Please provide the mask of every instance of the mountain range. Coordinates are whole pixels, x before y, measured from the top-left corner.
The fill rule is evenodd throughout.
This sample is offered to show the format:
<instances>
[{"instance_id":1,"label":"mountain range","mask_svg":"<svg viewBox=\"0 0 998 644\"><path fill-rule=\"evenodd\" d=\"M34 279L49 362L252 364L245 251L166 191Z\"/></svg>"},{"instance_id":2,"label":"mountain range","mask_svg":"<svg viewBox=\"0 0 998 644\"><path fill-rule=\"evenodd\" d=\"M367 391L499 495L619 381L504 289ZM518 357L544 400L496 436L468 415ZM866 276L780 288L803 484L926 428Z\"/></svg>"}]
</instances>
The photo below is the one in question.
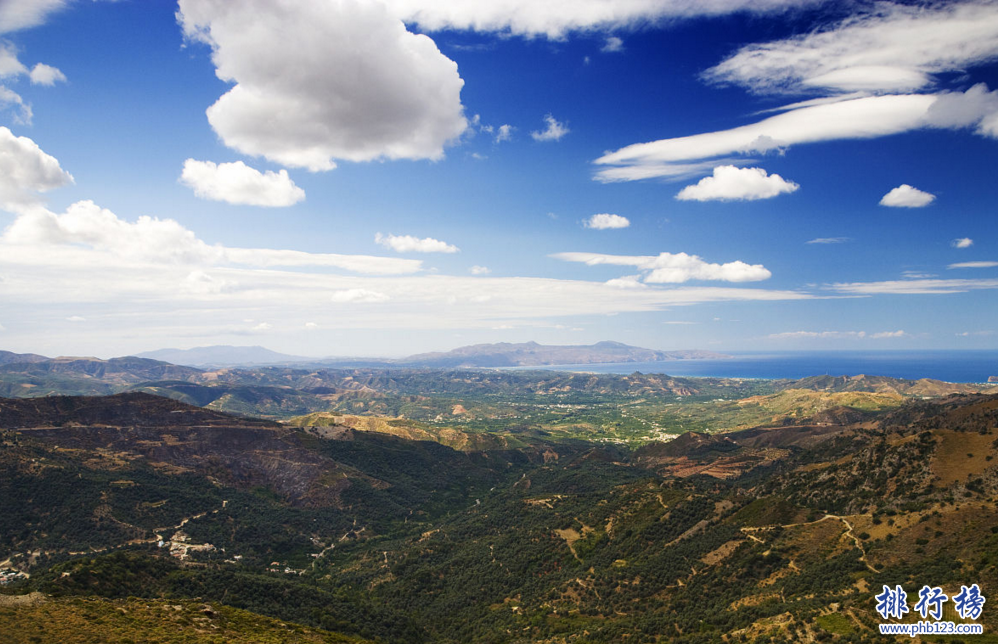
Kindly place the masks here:
<instances>
[{"instance_id":1,"label":"mountain range","mask_svg":"<svg viewBox=\"0 0 998 644\"><path fill-rule=\"evenodd\" d=\"M668 361L680 359L724 359L732 356L702 350L662 351L642 348L611 341L603 341L590 345L542 345L535 342L482 344L460 347L449 351L418 354L398 359L350 357L312 358L279 353L259 346L231 346L221 345L184 349L164 349L137 354L138 357L159 360L181 365L204 367L260 366L271 365L382 366L449 368L478 368L565 365Z\"/></svg>"}]
</instances>

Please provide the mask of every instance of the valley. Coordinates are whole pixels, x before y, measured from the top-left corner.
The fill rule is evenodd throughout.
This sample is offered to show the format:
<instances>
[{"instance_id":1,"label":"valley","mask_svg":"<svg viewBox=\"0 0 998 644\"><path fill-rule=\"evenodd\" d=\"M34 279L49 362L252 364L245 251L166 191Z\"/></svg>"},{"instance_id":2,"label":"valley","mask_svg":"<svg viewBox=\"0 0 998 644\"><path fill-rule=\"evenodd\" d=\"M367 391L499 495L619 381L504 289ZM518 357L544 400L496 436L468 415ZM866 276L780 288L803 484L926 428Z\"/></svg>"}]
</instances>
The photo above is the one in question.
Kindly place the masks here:
<instances>
[{"instance_id":1,"label":"valley","mask_svg":"<svg viewBox=\"0 0 998 644\"><path fill-rule=\"evenodd\" d=\"M21 574L1 587L0 625L19 642L38 637L74 642L112 632L118 641L257 641L496 642L880 642L873 596L883 586L939 586L953 595L962 584L978 583L985 595L998 586L998 397L988 386L859 377L766 381L679 378L650 374L621 376L546 372L252 368L206 371L131 358L136 362L96 366L87 361L7 363L2 369L7 386L32 380L51 395L0 398L0 556L4 568ZM993 641L998 622L985 607L979 642ZM88 388L104 395L74 395Z\"/></svg>"}]
</instances>

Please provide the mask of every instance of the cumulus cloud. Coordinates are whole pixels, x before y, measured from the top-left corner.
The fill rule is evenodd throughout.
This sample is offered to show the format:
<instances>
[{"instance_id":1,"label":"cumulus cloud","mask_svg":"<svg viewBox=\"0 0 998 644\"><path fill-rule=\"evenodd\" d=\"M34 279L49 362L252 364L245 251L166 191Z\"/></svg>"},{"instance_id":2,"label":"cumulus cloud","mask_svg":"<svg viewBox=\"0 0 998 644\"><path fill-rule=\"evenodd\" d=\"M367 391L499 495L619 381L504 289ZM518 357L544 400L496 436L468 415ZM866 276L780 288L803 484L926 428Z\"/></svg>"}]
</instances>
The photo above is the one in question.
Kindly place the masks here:
<instances>
[{"instance_id":1,"label":"cumulus cloud","mask_svg":"<svg viewBox=\"0 0 998 644\"><path fill-rule=\"evenodd\" d=\"M62 169L57 159L47 154L30 138L15 136L7 127L0 127L0 208L17 213L39 202L39 194L73 183L73 177Z\"/></svg>"},{"instance_id":2,"label":"cumulus cloud","mask_svg":"<svg viewBox=\"0 0 998 644\"><path fill-rule=\"evenodd\" d=\"M703 0L696 2L685 0L629 0L617 2L602 0L553 0L546 2L531 0L492 0L488 2L470 2L466 0L385 0L392 11L405 21L417 23L422 29L433 31L449 29L501 32L525 36L545 36L557 40L574 31L609 30L633 27L668 19L723 15L739 12L770 13L817 4L822 0Z\"/></svg>"},{"instance_id":3,"label":"cumulus cloud","mask_svg":"<svg viewBox=\"0 0 998 644\"><path fill-rule=\"evenodd\" d=\"M822 244L820 245L846 243L852 239L848 237L831 237L829 238L815 238L804 243L809 244Z\"/></svg>"},{"instance_id":4,"label":"cumulus cloud","mask_svg":"<svg viewBox=\"0 0 998 644\"><path fill-rule=\"evenodd\" d=\"M375 242L387 248L400 252L439 253L459 253L459 248L455 246L433 238L419 238L408 235L383 235L379 232L375 236Z\"/></svg>"},{"instance_id":5,"label":"cumulus cloud","mask_svg":"<svg viewBox=\"0 0 998 644\"><path fill-rule=\"evenodd\" d=\"M475 265L470 268L469 271L472 275L486 275L492 271L487 267L479 265Z\"/></svg>"},{"instance_id":6,"label":"cumulus cloud","mask_svg":"<svg viewBox=\"0 0 998 644\"><path fill-rule=\"evenodd\" d=\"M903 184L886 193L880 201L880 205L891 207L917 208L927 206L935 200L935 195L925 192L907 184Z\"/></svg>"},{"instance_id":7,"label":"cumulus cloud","mask_svg":"<svg viewBox=\"0 0 998 644\"><path fill-rule=\"evenodd\" d=\"M951 244L954 248L963 249L971 247L973 244L973 240L969 238L960 238L952 240Z\"/></svg>"},{"instance_id":8,"label":"cumulus cloud","mask_svg":"<svg viewBox=\"0 0 998 644\"><path fill-rule=\"evenodd\" d=\"M620 37L614 36L608 36L606 39L601 51L605 53L616 53L624 50L623 41Z\"/></svg>"},{"instance_id":9,"label":"cumulus cloud","mask_svg":"<svg viewBox=\"0 0 998 644\"><path fill-rule=\"evenodd\" d=\"M318 171L335 168L335 160L364 161L379 159L440 159L446 145L461 135L468 125L459 96L463 85L455 63L443 55L429 36L414 34L380 2L278 2L255 0L234 3L227 0L180 0L178 19L188 39L209 44L218 77L235 85L207 110L209 122L226 145L249 155L263 156L282 165Z\"/></svg>"},{"instance_id":10,"label":"cumulus cloud","mask_svg":"<svg viewBox=\"0 0 998 644\"><path fill-rule=\"evenodd\" d=\"M334 303L377 303L386 302L392 299L387 295L380 292L359 288L349 289L334 292L331 298Z\"/></svg>"},{"instance_id":11,"label":"cumulus cloud","mask_svg":"<svg viewBox=\"0 0 998 644\"><path fill-rule=\"evenodd\" d=\"M864 91L875 92L904 92L925 88L933 83L933 75L948 72L961 72L971 66L998 58L998 17L990 0L972 0L963 2L918 4L875 3L836 24L803 35L777 41L747 45L705 74L710 81L740 85L759 93L795 92L819 89L830 92Z\"/></svg>"},{"instance_id":12,"label":"cumulus cloud","mask_svg":"<svg viewBox=\"0 0 998 644\"><path fill-rule=\"evenodd\" d=\"M708 263L698 256L685 253L675 254L664 252L656 256L625 256L580 252L562 252L550 256L565 261L585 263L590 266L603 265L633 266L643 271L643 282L648 283L680 283L693 280L738 282L761 281L771 277L771 272L760 265L752 265L739 261L722 264Z\"/></svg>"},{"instance_id":13,"label":"cumulus cloud","mask_svg":"<svg viewBox=\"0 0 998 644\"><path fill-rule=\"evenodd\" d=\"M32 84L48 86L53 86L57 82L66 82L67 79L63 72L57 68L41 63L37 63L32 69L28 75Z\"/></svg>"},{"instance_id":14,"label":"cumulus cloud","mask_svg":"<svg viewBox=\"0 0 998 644\"><path fill-rule=\"evenodd\" d=\"M862 96L830 102L809 102L754 123L726 130L634 144L606 154L593 161L600 168L594 177L603 182L640 180L649 178L690 176L707 167L723 164L737 165L748 162L756 155L782 151L796 145L847 139L869 139L929 128L955 129L972 127L983 136L998 137L998 93L978 84L964 92Z\"/></svg>"},{"instance_id":15,"label":"cumulus cloud","mask_svg":"<svg viewBox=\"0 0 998 644\"><path fill-rule=\"evenodd\" d=\"M291 180L286 170L261 172L246 165L241 161L217 164L210 161L200 161L190 158L185 161L180 181L185 185L193 189L196 195L200 198L240 205L249 205L269 207L281 207L290 206L305 199L305 192Z\"/></svg>"},{"instance_id":16,"label":"cumulus cloud","mask_svg":"<svg viewBox=\"0 0 998 644\"><path fill-rule=\"evenodd\" d=\"M994 261L972 261L968 262L964 262L951 264L946 267L949 269L974 268L989 268L998 267L998 262Z\"/></svg>"},{"instance_id":17,"label":"cumulus cloud","mask_svg":"<svg viewBox=\"0 0 998 644\"><path fill-rule=\"evenodd\" d=\"M531 132L532 138L537 141L557 141L570 132L567 125L556 120L551 114L547 114L544 118L547 127L542 131L535 131Z\"/></svg>"},{"instance_id":18,"label":"cumulus cloud","mask_svg":"<svg viewBox=\"0 0 998 644\"><path fill-rule=\"evenodd\" d=\"M796 191L800 186L792 181L787 181L777 174L768 175L763 168L739 168L732 165L714 167L713 175L702 179L697 184L686 186L676 195L676 199L681 200L709 201L716 200L723 201L742 200L746 201L772 198L779 195Z\"/></svg>"},{"instance_id":19,"label":"cumulus cloud","mask_svg":"<svg viewBox=\"0 0 998 644\"><path fill-rule=\"evenodd\" d=\"M34 208L21 214L0 236L0 252L22 255L49 254L56 249L69 260L86 255L86 249L98 252L92 257L108 261L119 260L161 264L210 266L233 265L253 266L258 268L280 266L288 267L303 266L337 268L359 273L385 275L413 273L421 270L421 261L357 255L322 254L288 250L231 248L219 245L209 245L175 220L141 216L134 222L127 221L89 201L73 203L62 215L40 208Z\"/></svg>"},{"instance_id":20,"label":"cumulus cloud","mask_svg":"<svg viewBox=\"0 0 998 644\"><path fill-rule=\"evenodd\" d=\"M602 213L593 215L584 221L584 225L586 228L602 230L603 229L618 229L625 228L630 226L630 221L625 217L616 214Z\"/></svg>"}]
</instances>

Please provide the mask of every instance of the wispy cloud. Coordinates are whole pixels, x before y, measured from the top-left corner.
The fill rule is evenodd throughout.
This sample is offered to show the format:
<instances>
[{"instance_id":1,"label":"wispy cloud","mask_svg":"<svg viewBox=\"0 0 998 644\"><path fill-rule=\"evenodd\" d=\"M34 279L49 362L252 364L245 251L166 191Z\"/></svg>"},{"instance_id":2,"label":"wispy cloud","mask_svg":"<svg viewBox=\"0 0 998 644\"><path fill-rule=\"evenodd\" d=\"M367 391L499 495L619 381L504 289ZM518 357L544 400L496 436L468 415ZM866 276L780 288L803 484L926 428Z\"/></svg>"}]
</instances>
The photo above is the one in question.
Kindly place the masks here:
<instances>
[{"instance_id":1,"label":"wispy cloud","mask_svg":"<svg viewBox=\"0 0 998 644\"><path fill-rule=\"evenodd\" d=\"M558 121L551 114L547 114L544 118L547 127L541 131L534 131L530 133L534 140L542 142L551 141L558 141L570 132L566 124Z\"/></svg>"},{"instance_id":2,"label":"wispy cloud","mask_svg":"<svg viewBox=\"0 0 998 644\"><path fill-rule=\"evenodd\" d=\"M820 245L845 243L851 241L851 238L847 237L830 237L826 238L816 238L808 241L804 244L820 244Z\"/></svg>"},{"instance_id":3,"label":"wispy cloud","mask_svg":"<svg viewBox=\"0 0 998 644\"><path fill-rule=\"evenodd\" d=\"M724 130L630 145L603 155L593 162L600 167L594 178L601 181L630 181L658 177L671 178L688 175L692 171L705 166L736 165L752 162L753 156L785 150L796 145L847 139L870 139L927 128L955 129L974 128L981 136L998 137L998 94L980 83L964 92L944 92L937 94L909 94L861 97L798 107L751 124Z\"/></svg>"},{"instance_id":4,"label":"wispy cloud","mask_svg":"<svg viewBox=\"0 0 998 644\"><path fill-rule=\"evenodd\" d=\"M967 262L954 263L947 266L948 269L979 268L989 268L998 267L998 261L971 261Z\"/></svg>"},{"instance_id":5,"label":"wispy cloud","mask_svg":"<svg viewBox=\"0 0 998 644\"><path fill-rule=\"evenodd\" d=\"M857 295L897 294L944 294L961 293L976 290L987 290L998 289L998 279L910 279L904 280L872 282L837 283L829 285L825 288L836 292Z\"/></svg>"},{"instance_id":6,"label":"wispy cloud","mask_svg":"<svg viewBox=\"0 0 998 644\"><path fill-rule=\"evenodd\" d=\"M601 51L605 53L616 53L624 50L623 40L619 37L615 36L607 36Z\"/></svg>"},{"instance_id":7,"label":"wispy cloud","mask_svg":"<svg viewBox=\"0 0 998 644\"><path fill-rule=\"evenodd\" d=\"M499 143L511 140L513 132L516 128L508 124L502 124L495 130L494 142Z\"/></svg>"},{"instance_id":8,"label":"wispy cloud","mask_svg":"<svg viewBox=\"0 0 998 644\"><path fill-rule=\"evenodd\" d=\"M910 337L911 335L902 330L889 331L870 333L863 331L800 331L784 332L771 334L767 337L771 339L831 339L835 340L850 339L885 339Z\"/></svg>"},{"instance_id":9,"label":"wispy cloud","mask_svg":"<svg viewBox=\"0 0 998 644\"><path fill-rule=\"evenodd\" d=\"M973 240L969 238L960 238L952 240L951 244L954 248L963 249L971 247L973 244Z\"/></svg>"},{"instance_id":10,"label":"wispy cloud","mask_svg":"<svg viewBox=\"0 0 998 644\"><path fill-rule=\"evenodd\" d=\"M573 0L569 3L541 2L534 0L495 0L487 2L470 2L466 0L387 0L387 5L402 20L419 25L423 30L434 31L449 29L507 33L524 36L544 36L554 39L563 39L569 32L634 28L663 20L748 12L759 14L772 14L798 7L813 6L822 0L725 0L721 2L690 2L686 0L658 0L634 2L608 2L604 0Z\"/></svg>"},{"instance_id":11,"label":"wispy cloud","mask_svg":"<svg viewBox=\"0 0 998 644\"><path fill-rule=\"evenodd\" d=\"M799 92L821 90L828 92L902 92L922 89L934 83L933 75L949 72L961 72L971 66L998 58L998 18L993 3L987 0L970 0L961 2L926 4L877 3L863 6L839 23L824 27L802 36L748 45L705 73L705 78L711 82L741 85L756 93Z\"/></svg>"}]
</instances>

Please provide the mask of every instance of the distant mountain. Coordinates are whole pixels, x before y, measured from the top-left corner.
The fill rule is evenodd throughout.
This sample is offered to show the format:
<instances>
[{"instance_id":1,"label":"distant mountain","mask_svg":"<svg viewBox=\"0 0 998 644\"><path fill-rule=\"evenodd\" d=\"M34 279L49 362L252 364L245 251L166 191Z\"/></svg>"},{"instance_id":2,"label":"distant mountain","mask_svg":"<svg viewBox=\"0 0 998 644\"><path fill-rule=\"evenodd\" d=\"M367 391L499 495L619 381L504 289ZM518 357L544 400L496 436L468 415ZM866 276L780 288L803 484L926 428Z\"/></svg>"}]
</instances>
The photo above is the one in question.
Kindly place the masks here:
<instances>
[{"instance_id":1,"label":"distant mountain","mask_svg":"<svg viewBox=\"0 0 998 644\"><path fill-rule=\"evenodd\" d=\"M164 349L137 354L137 357L164 361L180 365L200 367L207 366L229 367L236 366L305 363L318 361L318 359L279 353L260 346L241 346L216 345L189 349Z\"/></svg>"},{"instance_id":2,"label":"distant mountain","mask_svg":"<svg viewBox=\"0 0 998 644\"><path fill-rule=\"evenodd\" d=\"M197 378L202 372L197 369L171 364L166 362L129 356L104 360L93 357L61 357L28 363L22 362L10 362L0 366L0 376L11 375L40 378L45 377L66 377L97 380L108 385L122 385L155 380L187 380Z\"/></svg>"},{"instance_id":3,"label":"distant mountain","mask_svg":"<svg viewBox=\"0 0 998 644\"><path fill-rule=\"evenodd\" d=\"M978 393L982 388L969 384L951 383L925 378L914 380L901 379L884 376L874 376L861 374L853 376L833 376L825 375L808 377L787 383L787 389L805 389L826 392L860 392L893 393L909 396L942 396L957 393Z\"/></svg>"},{"instance_id":4,"label":"distant mountain","mask_svg":"<svg viewBox=\"0 0 998 644\"><path fill-rule=\"evenodd\" d=\"M40 362L48 360L50 358L36 354L20 354L7 351L0 351L0 365L12 363L29 363Z\"/></svg>"},{"instance_id":5,"label":"distant mountain","mask_svg":"<svg viewBox=\"0 0 998 644\"><path fill-rule=\"evenodd\" d=\"M661 351L636 347L617 342L603 341L592 345L542 345L535 342L483 344L461 347L448 352L429 353L414 355L400 361L404 364L432 367L487 367L532 366L668 361L682 359L724 359L732 356L705 351L694 350L680 351Z\"/></svg>"}]
</instances>

